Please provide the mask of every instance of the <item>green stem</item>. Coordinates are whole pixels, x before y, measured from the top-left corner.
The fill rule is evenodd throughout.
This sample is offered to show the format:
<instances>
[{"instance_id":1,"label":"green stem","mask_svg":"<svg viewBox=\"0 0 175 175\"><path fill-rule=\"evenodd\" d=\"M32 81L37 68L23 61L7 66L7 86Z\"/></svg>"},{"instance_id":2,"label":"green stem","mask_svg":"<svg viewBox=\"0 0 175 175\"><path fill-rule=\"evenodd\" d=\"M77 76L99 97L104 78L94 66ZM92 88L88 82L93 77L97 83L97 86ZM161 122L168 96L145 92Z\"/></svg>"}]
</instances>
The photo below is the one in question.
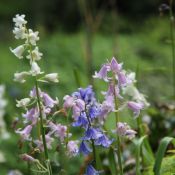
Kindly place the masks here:
<instances>
[{"instance_id":1,"label":"green stem","mask_svg":"<svg viewBox=\"0 0 175 175\"><path fill-rule=\"evenodd\" d=\"M41 103L40 99L39 90L37 79L36 77L35 84L37 99L37 101L39 109L40 125L41 132L42 136L42 140L44 148L45 161L46 161L48 171L49 175L52 175L52 171L48 155L48 151L47 147L45 134L45 130L43 122L42 110Z\"/></svg>"},{"instance_id":2,"label":"green stem","mask_svg":"<svg viewBox=\"0 0 175 175\"><path fill-rule=\"evenodd\" d=\"M173 25L174 27L174 23L173 8L173 0L170 0L170 8L169 12L170 20L170 32L171 38L172 52L172 57L173 65L172 63L173 77L173 96L175 99L175 53L174 46L175 48L174 37L174 29Z\"/></svg>"},{"instance_id":3,"label":"green stem","mask_svg":"<svg viewBox=\"0 0 175 175\"><path fill-rule=\"evenodd\" d=\"M117 151L118 159L119 169L120 175L123 175L123 168L122 164L121 151L121 141L119 136L117 134L117 148L118 146ZM114 93L115 107L116 111L118 108L117 99L115 89L114 87ZM119 121L119 116L118 112L115 112L116 122L116 126Z\"/></svg>"}]
</instances>

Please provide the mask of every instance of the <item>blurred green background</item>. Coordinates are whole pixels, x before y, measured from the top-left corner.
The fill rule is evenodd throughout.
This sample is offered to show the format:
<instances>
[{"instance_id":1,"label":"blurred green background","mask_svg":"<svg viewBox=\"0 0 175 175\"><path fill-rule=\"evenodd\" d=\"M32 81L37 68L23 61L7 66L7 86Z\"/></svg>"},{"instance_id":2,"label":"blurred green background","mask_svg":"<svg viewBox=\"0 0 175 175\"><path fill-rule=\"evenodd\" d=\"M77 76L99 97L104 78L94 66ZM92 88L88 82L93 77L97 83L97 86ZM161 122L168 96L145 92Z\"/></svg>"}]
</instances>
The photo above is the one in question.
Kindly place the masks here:
<instances>
[{"instance_id":1,"label":"blurred green background","mask_svg":"<svg viewBox=\"0 0 175 175\"><path fill-rule=\"evenodd\" d=\"M94 72L100 68L101 64L115 56L119 61L124 63L124 68L137 72L138 85L141 91L148 96L148 100L154 108L150 110L155 117L160 116L159 112L157 112L156 105L160 103L164 103L170 100L173 94L172 77L172 62L170 32L170 25L168 13L160 14L159 10L159 5L169 1L135 0L129 1L115 0L29 0L0 0L0 84L5 84L6 88L6 97L8 101L5 118L8 130L12 133L10 140L0 141L0 148L5 154L7 158L7 162L0 165L0 175L6 174L8 170L13 169L20 168L18 156L19 150L17 146L18 137L12 131L11 124L14 119L20 115L17 111L15 105L15 99L19 99L27 95L32 86L30 83L21 85L13 81L13 74L18 71L28 70L29 68L27 61L19 61L10 51L10 47L14 48L21 41L15 41L12 31L13 27L12 18L17 14L25 14L28 22L28 27L33 29L39 31L40 40L38 43L41 51L44 55L41 64L42 69L46 72L59 72L60 84L56 85L43 86L43 89L49 90L50 94L59 97L61 102L64 94L70 94L78 87L75 74L80 76L81 86L85 87L89 84L94 84L96 90L104 90L102 85L99 81L93 82L91 76Z\"/></svg>"}]
</instances>

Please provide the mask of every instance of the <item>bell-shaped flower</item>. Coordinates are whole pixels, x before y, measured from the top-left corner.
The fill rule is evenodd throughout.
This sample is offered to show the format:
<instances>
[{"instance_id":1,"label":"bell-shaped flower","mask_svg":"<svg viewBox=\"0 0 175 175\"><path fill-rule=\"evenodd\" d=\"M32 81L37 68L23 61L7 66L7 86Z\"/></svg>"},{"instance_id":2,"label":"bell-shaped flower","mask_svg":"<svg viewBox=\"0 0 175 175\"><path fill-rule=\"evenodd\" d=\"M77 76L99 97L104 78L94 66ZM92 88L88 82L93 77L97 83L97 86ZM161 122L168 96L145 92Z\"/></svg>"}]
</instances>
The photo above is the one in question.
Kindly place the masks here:
<instances>
[{"instance_id":1,"label":"bell-shaped flower","mask_svg":"<svg viewBox=\"0 0 175 175\"><path fill-rule=\"evenodd\" d=\"M127 104L128 108L132 110L134 112L134 116L137 117L138 117L140 113L140 109L141 111L144 107L143 103L133 102L135 101L129 101Z\"/></svg>"},{"instance_id":2,"label":"bell-shaped flower","mask_svg":"<svg viewBox=\"0 0 175 175\"><path fill-rule=\"evenodd\" d=\"M21 138L24 140L30 140L30 134L32 130L32 125L28 125L22 130L18 129L17 131L16 129L16 133L20 134Z\"/></svg>"},{"instance_id":3,"label":"bell-shaped flower","mask_svg":"<svg viewBox=\"0 0 175 175\"><path fill-rule=\"evenodd\" d=\"M21 59L23 58L23 54L25 50L24 45L19 45L21 46L17 46L15 49L11 49L10 47L11 52L18 58Z\"/></svg>"},{"instance_id":4,"label":"bell-shaped flower","mask_svg":"<svg viewBox=\"0 0 175 175\"><path fill-rule=\"evenodd\" d=\"M78 153L79 148L78 147L78 141L74 141L72 140L68 142L67 147L67 152L68 156L72 157L77 155Z\"/></svg>"},{"instance_id":5,"label":"bell-shaped flower","mask_svg":"<svg viewBox=\"0 0 175 175\"><path fill-rule=\"evenodd\" d=\"M37 108L32 108L29 110L24 114L23 113L23 117L25 118L24 124L25 123L31 122L33 126L34 125L38 122L37 121L39 116L39 112Z\"/></svg>"},{"instance_id":6,"label":"bell-shaped flower","mask_svg":"<svg viewBox=\"0 0 175 175\"><path fill-rule=\"evenodd\" d=\"M20 27L15 27L13 31L13 35L14 34L16 39L22 39L26 38L27 34L26 33L26 29L27 28L23 27L18 28Z\"/></svg>"},{"instance_id":7,"label":"bell-shaped flower","mask_svg":"<svg viewBox=\"0 0 175 175\"><path fill-rule=\"evenodd\" d=\"M15 24L15 26L20 27L26 24L28 22L24 19L25 17L25 15L21 15L17 14L13 19L13 21Z\"/></svg>"},{"instance_id":8,"label":"bell-shaped flower","mask_svg":"<svg viewBox=\"0 0 175 175\"><path fill-rule=\"evenodd\" d=\"M102 134L99 130L99 129L94 128L90 127L86 130L85 135L82 139L83 140L89 140L93 139L93 140L97 139L102 136Z\"/></svg>"},{"instance_id":9,"label":"bell-shaped flower","mask_svg":"<svg viewBox=\"0 0 175 175\"><path fill-rule=\"evenodd\" d=\"M38 47L34 47L36 48L30 52L29 50L29 53L31 54L27 55L26 59L27 58L31 60L31 62L34 61L39 61L43 55L41 52L40 53Z\"/></svg>"},{"instance_id":10,"label":"bell-shaped flower","mask_svg":"<svg viewBox=\"0 0 175 175\"><path fill-rule=\"evenodd\" d=\"M29 106L30 100L30 98L25 98L20 100L18 100L20 101L16 100L17 102L16 106L19 107L24 107L25 108L28 104Z\"/></svg>"},{"instance_id":11,"label":"bell-shaped flower","mask_svg":"<svg viewBox=\"0 0 175 175\"><path fill-rule=\"evenodd\" d=\"M33 75L31 76L35 76L39 74L40 74L44 73L40 71L40 68L36 62L32 62L31 64L31 68L30 73Z\"/></svg>"},{"instance_id":12,"label":"bell-shaped flower","mask_svg":"<svg viewBox=\"0 0 175 175\"><path fill-rule=\"evenodd\" d=\"M106 135L102 134L96 141L95 139L95 145L100 145L107 148L112 144L112 140L109 139Z\"/></svg>"},{"instance_id":13,"label":"bell-shaped flower","mask_svg":"<svg viewBox=\"0 0 175 175\"><path fill-rule=\"evenodd\" d=\"M88 121L85 113L81 113L81 114L77 119L72 125L72 126L77 127L82 126L80 127L87 128L88 124Z\"/></svg>"},{"instance_id":14,"label":"bell-shaped flower","mask_svg":"<svg viewBox=\"0 0 175 175\"><path fill-rule=\"evenodd\" d=\"M83 155L87 155L93 151L91 150L93 149L89 148L88 144L84 141L82 141L79 148L79 152L85 154Z\"/></svg>"},{"instance_id":15,"label":"bell-shaped flower","mask_svg":"<svg viewBox=\"0 0 175 175\"><path fill-rule=\"evenodd\" d=\"M26 43L29 43L35 46L36 45L36 41L40 40L39 39L38 34L40 33L38 31L34 32L32 31L34 30L30 29L29 28L28 33L29 31Z\"/></svg>"},{"instance_id":16,"label":"bell-shaped flower","mask_svg":"<svg viewBox=\"0 0 175 175\"><path fill-rule=\"evenodd\" d=\"M23 154L19 156L21 157L20 158L24 161L26 161L32 163L39 161L38 160L27 154Z\"/></svg>"},{"instance_id":17,"label":"bell-shaped flower","mask_svg":"<svg viewBox=\"0 0 175 175\"><path fill-rule=\"evenodd\" d=\"M58 101L57 100L53 100L47 93L43 93L42 96L44 103L45 106L48 107L53 108L57 103L58 105Z\"/></svg>"},{"instance_id":18,"label":"bell-shaped flower","mask_svg":"<svg viewBox=\"0 0 175 175\"><path fill-rule=\"evenodd\" d=\"M56 73L49 73L51 74L46 74L44 77L45 80L48 81L56 83L59 82L58 78L58 74Z\"/></svg>"},{"instance_id":19,"label":"bell-shaped flower","mask_svg":"<svg viewBox=\"0 0 175 175\"><path fill-rule=\"evenodd\" d=\"M73 107L74 104L75 106L74 99L72 96L66 95L66 97L65 95L63 99L64 101L63 107L65 108L69 108Z\"/></svg>"},{"instance_id":20,"label":"bell-shaped flower","mask_svg":"<svg viewBox=\"0 0 175 175\"><path fill-rule=\"evenodd\" d=\"M49 133L45 135L47 148L50 149L52 149L52 144L54 140L50 135ZM34 142L37 146L37 147L40 151L44 151L44 146L42 140L42 139L38 140L34 140Z\"/></svg>"},{"instance_id":21,"label":"bell-shaped flower","mask_svg":"<svg viewBox=\"0 0 175 175\"><path fill-rule=\"evenodd\" d=\"M18 73L18 72L14 74L14 81L22 83L26 82L25 78L29 75L31 74L28 72L24 72L26 71L22 72Z\"/></svg>"},{"instance_id":22,"label":"bell-shaped flower","mask_svg":"<svg viewBox=\"0 0 175 175\"><path fill-rule=\"evenodd\" d=\"M99 171L95 170L95 169L92 165L88 165L86 171L85 175L99 175L100 174Z\"/></svg>"},{"instance_id":23,"label":"bell-shaped flower","mask_svg":"<svg viewBox=\"0 0 175 175\"><path fill-rule=\"evenodd\" d=\"M107 74L108 72L108 66L107 65L103 65L99 72L97 73L96 71L94 76L93 74L93 78L103 79L103 80L107 82L108 80Z\"/></svg>"},{"instance_id":24,"label":"bell-shaped flower","mask_svg":"<svg viewBox=\"0 0 175 175\"><path fill-rule=\"evenodd\" d=\"M112 71L117 74L118 73L121 71L122 67L122 63L119 64L115 58L113 57L111 61L110 66Z\"/></svg>"}]
</instances>

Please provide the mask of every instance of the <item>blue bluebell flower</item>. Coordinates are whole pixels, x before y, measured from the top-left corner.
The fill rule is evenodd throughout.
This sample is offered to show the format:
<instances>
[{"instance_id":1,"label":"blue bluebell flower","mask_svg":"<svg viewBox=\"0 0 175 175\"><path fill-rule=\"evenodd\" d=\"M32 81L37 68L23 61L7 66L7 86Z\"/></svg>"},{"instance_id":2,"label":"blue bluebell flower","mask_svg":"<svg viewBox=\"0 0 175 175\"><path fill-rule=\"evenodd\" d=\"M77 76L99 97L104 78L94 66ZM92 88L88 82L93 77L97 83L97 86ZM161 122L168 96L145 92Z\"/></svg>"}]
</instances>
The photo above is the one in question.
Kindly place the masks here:
<instances>
[{"instance_id":1,"label":"blue bluebell flower","mask_svg":"<svg viewBox=\"0 0 175 175\"><path fill-rule=\"evenodd\" d=\"M106 135L102 134L103 135L96 140L95 141L95 145L100 145L107 148L111 145L113 141L109 139Z\"/></svg>"},{"instance_id":2,"label":"blue bluebell flower","mask_svg":"<svg viewBox=\"0 0 175 175\"><path fill-rule=\"evenodd\" d=\"M73 122L72 126L76 127L80 127L78 126L85 128L87 128L88 124L88 121L85 113L83 113L78 117L77 121Z\"/></svg>"},{"instance_id":3,"label":"blue bluebell flower","mask_svg":"<svg viewBox=\"0 0 175 175\"><path fill-rule=\"evenodd\" d=\"M99 172L96 170L95 169L92 165L88 165L87 169L86 170L86 174L84 175L99 175Z\"/></svg>"},{"instance_id":4,"label":"blue bluebell flower","mask_svg":"<svg viewBox=\"0 0 175 175\"><path fill-rule=\"evenodd\" d=\"M91 140L91 139L95 140L102 136L102 134L99 129L90 127L86 130L85 135L82 139L85 140Z\"/></svg>"},{"instance_id":5,"label":"blue bluebell flower","mask_svg":"<svg viewBox=\"0 0 175 175\"><path fill-rule=\"evenodd\" d=\"M93 151L91 149L85 141L82 141L80 145L79 152L85 154L83 155L87 155Z\"/></svg>"}]
</instances>

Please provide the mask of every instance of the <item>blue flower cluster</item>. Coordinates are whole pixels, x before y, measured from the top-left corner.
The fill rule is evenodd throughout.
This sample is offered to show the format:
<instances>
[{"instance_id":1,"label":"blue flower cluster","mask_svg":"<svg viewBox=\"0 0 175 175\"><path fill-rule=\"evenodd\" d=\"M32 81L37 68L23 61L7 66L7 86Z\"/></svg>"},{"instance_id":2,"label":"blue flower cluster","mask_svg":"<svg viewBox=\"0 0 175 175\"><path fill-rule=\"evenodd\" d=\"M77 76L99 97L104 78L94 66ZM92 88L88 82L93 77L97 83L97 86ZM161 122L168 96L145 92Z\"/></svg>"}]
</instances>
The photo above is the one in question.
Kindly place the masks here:
<instances>
[{"instance_id":1,"label":"blue flower cluster","mask_svg":"<svg viewBox=\"0 0 175 175\"><path fill-rule=\"evenodd\" d=\"M102 128L98 123L98 118L100 117L102 110L102 105L98 103L95 97L95 93L93 91L92 86L88 86L86 89L80 88L70 96L66 96L64 106L72 108L74 121L72 125L75 127L80 127L84 128L84 135L81 139L81 143L80 145L79 152L84 154L85 155L89 155L92 151L90 145L93 144L96 146L102 146L106 148L107 148L111 145L112 141L107 136L104 132Z\"/></svg>"}]
</instances>

